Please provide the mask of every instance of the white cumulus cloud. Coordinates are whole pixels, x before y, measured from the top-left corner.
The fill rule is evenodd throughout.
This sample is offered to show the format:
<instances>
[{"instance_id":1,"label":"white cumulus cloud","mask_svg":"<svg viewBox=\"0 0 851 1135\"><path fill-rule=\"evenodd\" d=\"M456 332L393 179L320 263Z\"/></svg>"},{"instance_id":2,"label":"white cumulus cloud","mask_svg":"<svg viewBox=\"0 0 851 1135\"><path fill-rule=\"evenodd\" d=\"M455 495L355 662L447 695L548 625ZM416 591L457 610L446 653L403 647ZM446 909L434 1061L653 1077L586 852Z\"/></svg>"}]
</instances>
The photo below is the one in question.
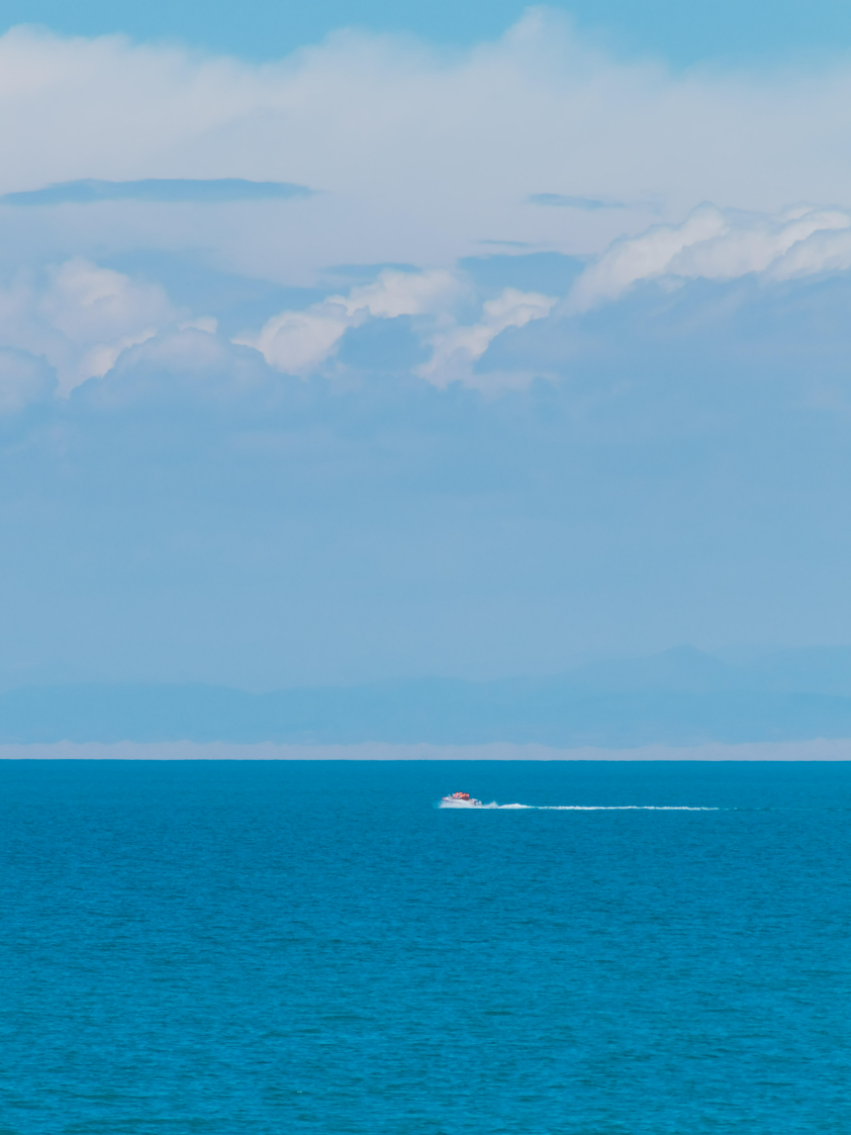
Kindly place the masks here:
<instances>
[{"instance_id":1,"label":"white cumulus cloud","mask_svg":"<svg viewBox=\"0 0 851 1135\"><path fill-rule=\"evenodd\" d=\"M347 328L359 326L368 318L393 318L404 315L428 315L448 317L450 310L466 291L464 284L453 274L442 269L415 273L387 269L380 273L376 282L354 288L346 295L334 295L302 312L285 311L271 318L256 336L239 338L236 342L257 348L270 365L283 372L306 375L334 354Z\"/></svg>"},{"instance_id":2,"label":"white cumulus cloud","mask_svg":"<svg viewBox=\"0 0 851 1135\"><path fill-rule=\"evenodd\" d=\"M405 315L423 317L420 323L420 339L433 350L430 358L416 373L440 386L452 381L471 381L471 365L483 355L494 338L509 327L519 327L548 315L557 301L550 297L509 288L482 305L479 321L471 324L459 323L457 312L463 301L470 305L473 289L460 275L441 270L417 273L384 270L373 284L355 287L346 295L335 295L303 311L285 311L270 319L256 336L243 336L234 342L258 349L270 365L283 372L306 376L331 359L347 329L361 326L368 319L390 319Z\"/></svg>"},{"instance_id":3,"label":"white cumulus cloud","mask_svg":"<svg viewBox=\"0 0 851 1135\"><path fill-rule=\"evenodd\" d=\"M753 273L774 280L851 268L851 211L845 209L799 206L771 215L745 213L704 205L693 211L680 225L656 225L639 236L617 241L583 272L572 290L568 306L571 311L583 311L608 300L616 299L639 281L660 278L730 280Z\"/></svg>"},{"instance_id":4,"label":"white cumulus cloud","mask_svg":"<svg viewBox=\"0 0 851 1135\"><path fill-rule=\"evenodd\" d=\"M81 258L50 266L41 274L21 272L6 288L0 289L0 346L45 358L56 371L60 393L66 393L90 377L101 377L110 370L123 350L143 342L174 321L177 315L163 289L158 285L139 281Z\"/></svg>"},{"instance_id":5,"label":"white cumulus cloud","mask_svg":"<svg viewBox=\"0 0 851 1135\"><path fill-rule=\"evenodd\" d=\"M471 367L487 350L494 338L508 328L519 328L534 320L546 317L557 301L553 298L535 293L526 293L507 287L497 298L484 303L480 320L472 325L453 326L440 330L431 337L433 352L431 359L418 369L420 375L442 385L452 381L472 382Z\"/></svg>"}]
</instances>

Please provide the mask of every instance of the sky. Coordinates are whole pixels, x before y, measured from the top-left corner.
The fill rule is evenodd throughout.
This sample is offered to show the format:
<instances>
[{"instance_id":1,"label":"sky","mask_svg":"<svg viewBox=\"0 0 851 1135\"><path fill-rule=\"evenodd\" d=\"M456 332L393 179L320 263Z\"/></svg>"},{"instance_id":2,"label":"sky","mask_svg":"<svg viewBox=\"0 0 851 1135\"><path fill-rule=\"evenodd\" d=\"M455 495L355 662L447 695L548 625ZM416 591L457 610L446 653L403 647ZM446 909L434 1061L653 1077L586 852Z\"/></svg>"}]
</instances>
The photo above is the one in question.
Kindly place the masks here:
<instances>
[{"instance_id":1,"label":"sky","mask_svg":"<svg viewBox=\"0 0 851 1135\"><path fill-rule=\"evenodd\" d=\"M356 28L375 33L405 33L442 45L465 46L496 38L520 19L527 6L517 0L436 0L424 5L405 0L314 0L310 4L268 0L247 0L239 5L187 0L178 5L162 0L151 0L143 5L127 0L80 0L72 6L59 0L6 0L1 11L4 29L23 24L41 25L66 35L93 36L120 32L137 41L181 42L189 46L253 60L274 60L343 28ZM830 0L750 0L746 5L730 0L716 0L712 5L688 5L676 0L578 0L573 3L552 4L551 10L568 15L579 29L621 53L652 55L678 67L719 59L760 61L772 56L846 49L851 45L851 10Z\"/></svg>"},{"instance_id":2,"label":"sky","mask_svg":"<svg viewBox=\"0 0 851 1135\"><path fill-rule=\"evenodd\" d=\"M685 644L708 650L846 645L851 641L849 478L851 471L851 15L830 4L714 5L710 13L667 2L548 6L356 3L211 5L56 3L5 4L0 74L0 686L72 682L217 682L251 690L433 676L479 679L557 674L584 658L650 653Z\"/></svg>"}]
</instances>

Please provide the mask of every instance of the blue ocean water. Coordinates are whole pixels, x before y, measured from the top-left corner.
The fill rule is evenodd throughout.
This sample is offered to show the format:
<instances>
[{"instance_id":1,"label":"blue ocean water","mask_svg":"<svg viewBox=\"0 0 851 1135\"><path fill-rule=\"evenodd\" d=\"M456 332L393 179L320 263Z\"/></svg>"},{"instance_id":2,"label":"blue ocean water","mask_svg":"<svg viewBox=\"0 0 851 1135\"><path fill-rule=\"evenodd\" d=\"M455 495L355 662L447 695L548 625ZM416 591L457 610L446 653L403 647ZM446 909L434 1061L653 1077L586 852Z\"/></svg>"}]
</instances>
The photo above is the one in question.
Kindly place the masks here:
<instances>
[{"instance_id":1,"label":"blue ocean water","mask_svg":"<svg viewBox=\"0 0 851 1135\"><path fill-rule=\"evenodd\" d=\"M337 1135L593 1135L740 1133L851 1132L851 765L843 763L325 762L151 762L0 762L0 1131L3 1135L322 1132ZM440 795L460 788L501 804L700 807L717 810L447 811L433 807Z\"/></svg>"}]
</instances>

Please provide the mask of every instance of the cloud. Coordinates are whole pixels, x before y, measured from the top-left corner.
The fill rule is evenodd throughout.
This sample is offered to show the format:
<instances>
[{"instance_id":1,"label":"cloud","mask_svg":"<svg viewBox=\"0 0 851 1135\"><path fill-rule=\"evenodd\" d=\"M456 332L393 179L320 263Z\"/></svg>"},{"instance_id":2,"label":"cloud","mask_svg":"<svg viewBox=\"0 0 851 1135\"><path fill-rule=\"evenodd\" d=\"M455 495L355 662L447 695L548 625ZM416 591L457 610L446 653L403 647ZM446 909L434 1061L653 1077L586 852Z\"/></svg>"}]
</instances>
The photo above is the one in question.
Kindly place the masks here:
<instances>
[{"instance_id":1,"label":"cloud","mask_svg":"<svg viewBox=\"0 0 851 1135\"><path fill-rule=\"evenodd\" d=\"M94 259L141 247L211 249L217 267L290 284L313 285L331 263L411 263L435 269L472 253L481 239L498 239L571 254L598 255L616 238L634 236L646 227L648 198L659 202L660 218L672 226L706 199L756 213L775 214L791 201L846 203L851 172L851 124L845 111L851 92L851 66L841 57L818 68L669 72L661 65L612 58L576 33L567 21L543 10L532 10L501 38L449 54L415 40L343 32L277 63L258 65L156 45L134 45L119 37L69 39L19 28L0 37L0 140L4 154L0 193L90 193L86 185L134 186L134 198L88 210L0 210L0 256L6 265L26 247L53 261L81 255ZM192 210L162 201L163 190L210 194L210 186L261 184L322 187L282 212L276 200L230 199ZM529 208L530 197L568 208Z\"/></svg>"},{"instance_id":2,"label":"cloud","mask_svg":"<svg viewBox=\"0 0 851 1135\"><path fill-rule=\"evenodd\" d=\"M466 290L462 280L446 270L411 272L386 269L381 271L376 282L354 288L346 295L334 295L302 312L285 311L269 320L257 335L238 338L236 342L256 348L270 365L283 372L304 375L313 370L333 354L347 329L359 326L369 318L389 319L405 316L448 314L448 310L459 301Z\"/></svg>"},{"instance_id":3,"label":"cloud","mask_svg":"<svg viewBox=\"0 0 851 1135\"><path fill-rule=\"evenodd\" d=\"M450 270L388 267L353 272L365 281L304 306L283 308L254 331L230 335L236 347L254 350L277 372L306 378L319 374L343 376L349 366L368 372L370 348L379 371L393 365L441 387L457 382L493 391L527 384L537 376L562 377L580 363L592 332L594 310L621 301L640 282L733 281L752 276L766 292L753 317L764 320L775 302L769 289L851 268L851 212L800 205L775 215L751 214L703 205L677 225L656 225L639 236L618 241L590 263L548 252L470 258ZM216 336L219 322L197 305L174 306L162 284L76 258L35 271L19 271L0 293L0 346L46 359L55 371L62 396L87 379L105 376L133 349L185 329ZM656 309L648 299L642 317L655 334L675 334L678 315L670 305ZM351 340L355 331L398 319L406 320L404 334L385 349L381 335ZM500 338L508 331L526 352L511 350ZM339 353L348 333L353 352ZM555 355L538 345L560 343ZM615 333L623 337L628 330L626 323Z\"/></svg>"},{"instance_id":4,"label":"cloud","mask_svg":"<svg viewBox=\"0 0 851 1135\"><path fill-rule=\"evenodd\" d=\"M467 290L463 282L448 270L431 270L419 273L386 270L381 272L376 282L353 289L347 297L331 297L327 302L341 304L350 318L356 318L362 313L381 318L393 318L404 315L423 315L440 313L460 301Z\"/></svg>"},{"instance_id":5,"label":"cloud","mask_svg":"<svg viewBox=\"0 0 851 1135\"><path fill-rule=\"evenodd\" d=\"M272 383L280 385L280 377L272 373L257 352L231 343L217 332L215 320L201 319L167 327L139 343L130 345L119 354L114 365L104 378L83 384L74 391L68 404L85 407L84 418L91 412L113 414L131 422L137 413L153 413L162 421L173 414L176 423L184 416L190 433L200 437L209 429L208 413L217 406L233 413L235 407L252 405L252 398L271 395ZM206 425L199 428L200 419L206 419Z\"/></svg>"},{"instance_id":6,"label":"cloud","mask_svg":"<svg viewBox=\"0 0 851 1135\"><path fill-rule=\"evenodd\" d=\"M218 204L250 201L289 200L313 196L313 191L303 186L280 182L254 182L239 178L211 179L188 179L172 178L117 182L88 179L55 184L40 189L8 193L0 197L0 205L21 206L52 206L68 204L90 204L102 202L130 201L175 204Z\"/></svg>"},{"instance_id":7,"label":"cloud","mask_svg":"<svg viewBox=\"0 0 851 1135\"><path fill-rule=\"evenodd\" d=\"M6 586L0 593L0 668L20 657L36 660L41 681L86 677L226 681L266 686L428 672L475 675L559 670L568 651L652 649L674 641L847 640L851 619L847 582L851 543L841 521L851 464L851 383L849 379L851 272L818 273L775 280L753 272L731 278L677 277L677 288L635 287L571 316L525 285L532 269L569 281L568 263L506 256L443 276L388 270L297 313L347 328L324 355L313 343L296 378L291 331L267 343L276 371L256 348L233 343L194 311L177 311L139 278L75 260L11 281L0 297L23 296L0 325L25 345L0 351L0 394L7 399L0 434L0 516ZM157 334L122 350L109 371L52 400L49 363L24 352L46 346L72 364L92 348L153 327ZM398 349L387 367L375 366L383 339L402 331L430 354ZM352 363L346 345L353 340L372 343Z\"/></svg>"},{"instance_id":8,"label":"cloud","mask_svg":"<svg viewBox=\"0 0 851 1135\"><path fill-rule=\"evenodd\" d=\"M618 241L583 272L570 294L570 310L583 311L601 302L614 300L639 281L663 278L729 280L756 273L768 282L851 268L851 210L802 206L787 209L775 215L751 214L704 205L693 211L680 225L656 225L639 236Z\"/></svg>"},{"instance_id":9,"label":"cloud","mask_svg":"<svg viewBox=\"0 0 851 1135\"><path fill-rule=\"evenodd\" d=\"M123 350L154 336L161 328L174 322L181 315L171 305L165 292L159 285L134 280L123 274L100 267L81 257L47 267L40 273L20 272L8 287L0 289L0 343L6 347L46 359L57 373L60 393L66 394L75 386L91 377L101 377L110 370Z\"/></svg>"},{"instance_id":10,"label":"cloud","mask_svg":"<svg viewBox=\"0 0 851 1135\"><path fill-rule=\"evenodd\" d=\"M256 337L236 339L235 342L253 347L261 353L269 365L284 373L304 375L313 370L330 356L349 327L355 325L341 304L325 303L305 312L284 312L270 319Z\"/></svg>"},{"instance_id":11,"label":"cloud","mask_svg":"<svg viewBox=\"0 0 851 1135\"><path fill-rule=\"evenodd\" d=\"M509 328L520 328L533 321L543 319L550 313L556 302L554 298L534 293L525 293L513 288L506 288L498 297L483 304L481 320L470 326L461 325L439 330L430 339L434 351L430 360L417 369L420 375L441 385L454 381L475 384L471 365L483 356L495 338ZM521 383L528 377L520 372L517 377Z\"/></svg>"},{"instance_id":12,"label":"cloud","mask_svg":"<svg viewBox=\"0 0 851 1135\"><path fill-rule=\"evenodd\" d=\"M538 193L529 195L527 199L530 203L547 207L573 208L588 211L596 211L602 209L622 209L627 207L624 203L596 198L579 197L553 193Z\"/></svg>"},{"instance_id":13,"label":"cloud","mask_svg":"<svg viewBox=\"0 0 851 1135\"><path fill-rule=\"evenodd\" d=\"M23 352L7 348L0 348L0 418L16 414L36 402L42 402L52 394L55 387L55 378L45 361Z\"/></svg>"},{"instance_id":14,"label":"cloud","mask_svg":"<svg viewBox=\"0 0 851 1135\"><path fill-rule=\"evenodd\" d=\"M256 348L270 365L281 372L305 376L319 368L333 356L347 331L360 327L370 320L393 320L404 316L419 317L420 340L431 349L431 357L415 371L419 376L440 385L455 381L474 383L472 365L483 355L494 338L508 328L517 328L548 315L556 302L554 298L509 288L482 304L480 318L474 323L459 322L458 313L465 300L468 307L475 296L470 281L462 274L445 271L405 272L384 269L374 283L353 288L347 295L334 295L304 311L285 311L269 320L257 335L237 338L236 343Z\"/></svg>"},{"instance_id":15,"label":"cloud","mask_svg":"<svg viewBox=\"0 0 851 1135\"><path fill-rule=\"evenodd\" d=\"M346 333L368 325L407 318L413 344L419 343L429 358L415 373L433 383L476 382L472 367L501 332L547 316L556 302L553 297L505 286L490 298L482 298L472 277L464 271L439 269L420 271L382 268L373 282L361 283L300 310L287 309L268 319L259 331L234 336L234 346L254 350L277 372L307 377L333 366L342 374L346 363L333 364ZM135 359L158 357L167 371L172 366L162 352L167 341L177 350L181 370L188 366L186 354L194 345L205 359L210 352L206 338L179 337L178 332L198 331L215 336L219 326L215 317L172 304L163 286L77 258L34 272L20 272L0 294L0 346L46 359L58 377L58 393L63 396L88 379L105 377L127 352ZM131 350L154 340L153 348L140 354ZM370 362L361 356L361 369Z\"/></svg>"},{"instance_id":16,"label":"cloud","mask_svg":"<svg viewBox=\"0 0 851 1135\"><path fill-rule=\"evenodd\" d=\"M449 53L412 40L346 33L265 66L112 37L67 39L20 28L0 38L0 192L97 196L98 207L0 208L0 531L3 559L1 666L33 657L45 672L299 684L408 673L498 673L560 669L567 650L654 649L679 641L846 639L851 635L851 538L841 522L851 469L851 211L851 66L842 58L811 71L678 71L608 57L556 18L537 10L498 40ZM311 197L209 200L221 184L321 186ZM541 186L558 187L567 202L623 202L623 208L529 207ZM646 200L660 201L660 224L648 229Z\"/></svg>"},{"instance_id":17,"label":"cloud","mask_svg":"<svg viewBox=\"0 0 851 1135\"><path fill-rule=\"evenodd\" d=\"M847 585L851 540L841 521L851 468L850 274L838 273L764 283L753 274L730 279L683 279L675 290L636 287L582 314L537 316L548 304L500 290L483 305L465 295L456 306L436 301L421 315L365 315L346 335L408 327L422 341L444 335L444 351L472 381L439 384L406 370L371 370L367 358L353 381L325 381L344 364L344 348L301 378L270 369L259 352L178 320L120 355L112 370L75 388L68 398L28 403L38 411L6 415L0 434L0 509L5 587L0 593L0 662L17 657L65 664L68 680L84 675L291 685L425 672L475 675L559 670L573 651L649 649L675 641L848 641L851 616ZM397 311L401 302L386 283L354 302L346 289L339 311ZM487 397L491 375L532 371L552 378Z\"/></svg>"}]
</instances>

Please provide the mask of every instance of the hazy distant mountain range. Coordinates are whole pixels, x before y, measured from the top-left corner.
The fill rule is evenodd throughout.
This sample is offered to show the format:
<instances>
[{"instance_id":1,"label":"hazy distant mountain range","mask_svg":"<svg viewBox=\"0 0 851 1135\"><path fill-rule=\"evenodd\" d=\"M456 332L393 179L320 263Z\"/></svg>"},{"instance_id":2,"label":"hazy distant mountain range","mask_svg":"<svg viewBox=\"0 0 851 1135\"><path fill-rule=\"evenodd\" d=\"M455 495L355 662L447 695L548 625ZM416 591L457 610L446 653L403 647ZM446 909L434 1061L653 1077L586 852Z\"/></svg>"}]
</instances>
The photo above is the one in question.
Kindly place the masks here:
<instances>
[{"instance_id":1,"label":"hazy distant mountain range","mask_svg":"<svg viewBox=\"0 0 851 1135\"><path fill-rule=\"evenodd\" d=\"M455 680L423 679L356 686L290 689L258 694L209 685L78 685L17 688L0 694L0 742L102 741L255 741L353 743L370 741L461 744L493 741L534 742L557 746L630 747L654 743L686 744L851 737L851 647L781 651L734 663L685 647L652 657L586 665L559 677L474 683Z\"/></svg>"}]
</instances>

